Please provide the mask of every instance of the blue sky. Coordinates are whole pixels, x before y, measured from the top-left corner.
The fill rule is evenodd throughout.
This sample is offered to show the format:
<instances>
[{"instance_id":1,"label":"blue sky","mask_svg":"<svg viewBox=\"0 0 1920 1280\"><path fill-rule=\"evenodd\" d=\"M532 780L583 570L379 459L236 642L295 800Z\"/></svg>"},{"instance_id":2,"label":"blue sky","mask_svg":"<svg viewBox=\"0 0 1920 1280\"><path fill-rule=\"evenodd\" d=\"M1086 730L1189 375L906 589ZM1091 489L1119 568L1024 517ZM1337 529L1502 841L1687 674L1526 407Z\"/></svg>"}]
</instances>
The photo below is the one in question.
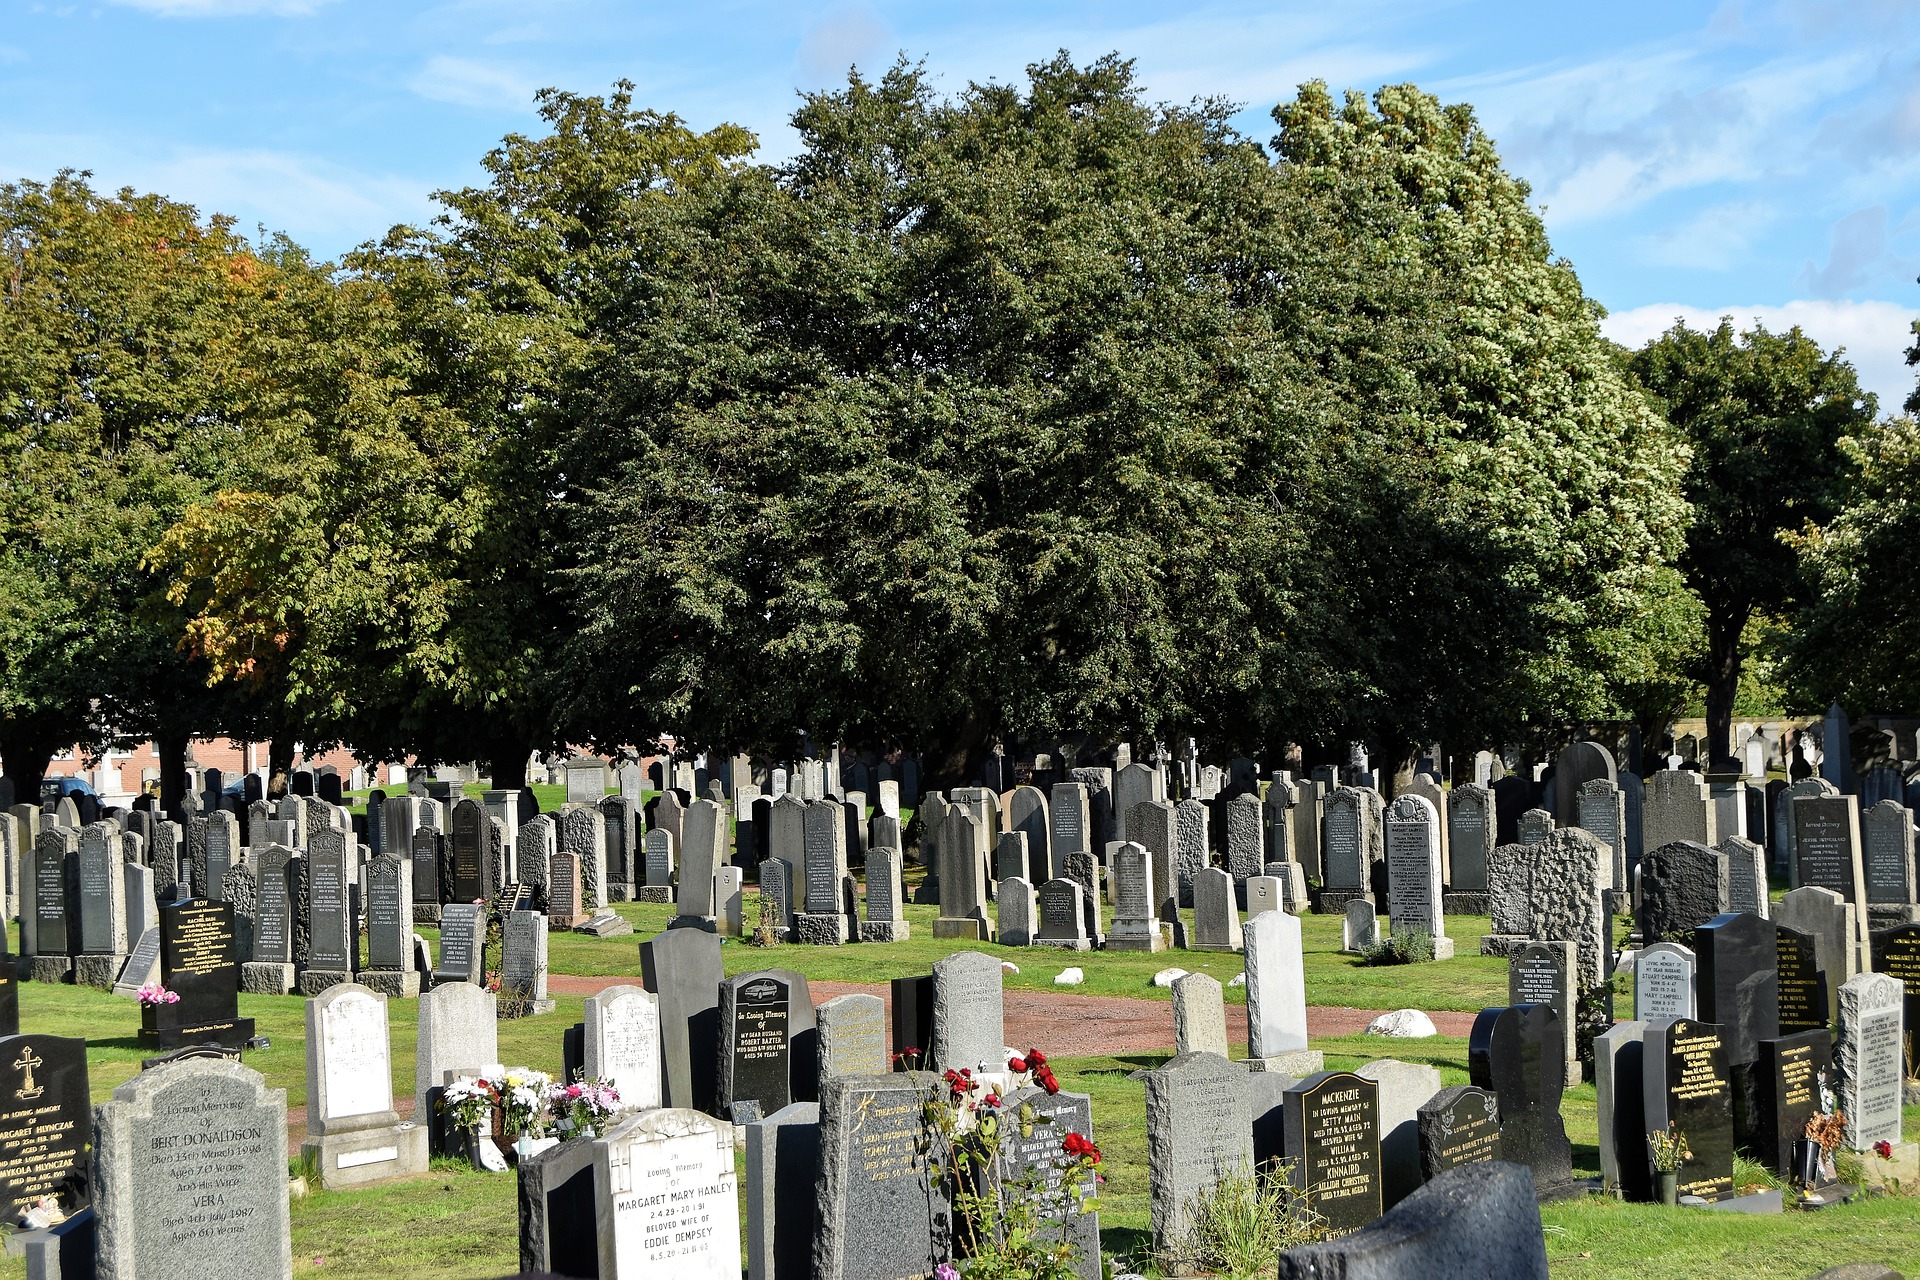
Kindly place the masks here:
<instances>
[{"instance_id":1,"label":"blue sky","mask_svg":"<svg viewBox=\"0 0 1920 1280\"><path fill-rule=\"evenodd\" d=\"M0 181L88 167L100 185L148 188L291 235L327 256L432 210L431 191L478 180L477 160L504 132L537 128L530 95L544 84L592 93L631 78L639 104L677 112L699 127L731 119L758 132L766 158L789 154L795 92L840 81L851 63L875 72L904 50L956 90L970 80L1011 80L1060 47L1085 60L1112 50L1135 58L1153 96L1174 101L1217 95L1247 104L1239 124L1252 137L1271 137L1270 108L1309 77L1363 89L1410 79L1447 100L1473 102L1511 168L1531 182L1558 251L1573 260L1589 293L1610 309L1609 334L1636 344L1682 315L1699 324L1726 312L1779 327L1798 322L1827 344L1844 344L1887 411L1915 385L1901 358L1920 300L1920 12L1915 0L1802 0L1707 3L1166 3L772 4L727 0L668 5L591 0L410 4L369 0L130 0L73 4L0 2Z\"/></svg>"}]
</instances>

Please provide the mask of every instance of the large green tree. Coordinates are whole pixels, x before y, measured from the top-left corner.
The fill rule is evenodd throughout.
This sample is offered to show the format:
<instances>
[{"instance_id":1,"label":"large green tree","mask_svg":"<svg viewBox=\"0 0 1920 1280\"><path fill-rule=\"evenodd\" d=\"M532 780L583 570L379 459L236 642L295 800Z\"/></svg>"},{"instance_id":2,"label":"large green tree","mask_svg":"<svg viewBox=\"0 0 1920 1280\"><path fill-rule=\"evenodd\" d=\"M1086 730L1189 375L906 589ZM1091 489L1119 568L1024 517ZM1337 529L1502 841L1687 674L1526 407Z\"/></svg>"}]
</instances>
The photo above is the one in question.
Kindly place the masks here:
<instances>
[{"instance_id":1,"label":"large green tree","mask_svg":"<svg viewBox=\"0 0 1920 1280\"><path fill-rule=\"evenodd\" d=\"M1742 334L1726 318L1711 332L1694 331L1681 322L1631 356L1630 369L1668 419L1693 445L1684 487L1694 514L1680 565L1706 610L1705 686L1709 744L1715 761L1731 754L1731 718L1746 654L1741 641L1751 619L1787 614L1802 598L1799 556L1787 536L1836 515L1845 496L1851 464L1841 442L1875 418L1875 399L1861 390L1854 369L1838 351L1829 354L1796 327L1779 335L1758 324Z\"/></svg>"}]
</instances>

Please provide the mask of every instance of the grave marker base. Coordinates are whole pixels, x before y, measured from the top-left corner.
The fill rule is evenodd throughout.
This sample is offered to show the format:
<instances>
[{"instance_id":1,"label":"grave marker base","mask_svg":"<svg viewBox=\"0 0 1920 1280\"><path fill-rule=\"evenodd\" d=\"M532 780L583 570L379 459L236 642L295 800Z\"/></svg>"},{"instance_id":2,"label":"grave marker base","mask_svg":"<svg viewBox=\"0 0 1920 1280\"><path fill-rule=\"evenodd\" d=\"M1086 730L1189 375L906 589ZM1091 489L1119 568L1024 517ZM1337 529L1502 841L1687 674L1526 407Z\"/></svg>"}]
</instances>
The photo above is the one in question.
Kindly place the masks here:
<instances>
[{"instance_id":1,"label":"grave marker base","mask_svg":"<svg viewBox=\"0 0 1920 1280\"><path fill-rule=\"evenodd\" d=\"M32 959L31 970L27 980L36 982L63 983L72 981L73 967L72 957L64 955L35 955Z\"/></svg>"},{"instance_id":2,"label":"grave marker base","mask_svg":"<svg viewBox=\"0 0 1920 1280\"><path fill-rule=\"evenodd\" d=\"M428 1156L427 1126L404 1122L309 1137L302 1144L302 1158L313 1161L319 1169L321 1186L328 1191L414 1176L426 1172Z\"/></svg>"},{"instance_id":3,"label":"grave marker base","mask_svg":"<svg viewBox=\"0 0 1920 1280\"><path fill-rule=\"evenodd\" d=\"M1322 1051L1300 1050L1263 1058L1249 1058L1244 1061L1245 1068L1248 1072L1277 1074L1299 1080L1325 1069Z\"/></svg>"},{"instance_id":4,"label":"grave marker base","mask_svg":"<svg viewBox=\"0 0 1920 1280\"><path fill-rule=\"evenodd\" d=\"M1487 916L1491 914L1491 895L1484 891L1449 891L1443 894L1443 912L1448 915L1466 915Z\"/></svg>"},{"instance_id":5,"label":"grave marker base","mask_svg":"<svg viewBox=\"0 0 1920 1280\"><path fill-rule=\"evenodd\" d=\"M668 922L668 929L692 928L709 933L719 933L716 917L677 915Z\"/></svg>"},{"instance_id":6,"label":"grave marker base","mask_svg":"<svg viewBox=\"0 0 1920 1280\"><path fill-rule=\"evenodd\" d=\"M794 939L797 943L812 945L842 945L848 941L847 922L845 915L837 913L796 913L795 918Z\"/></svg>"},{"instance_id":7,"label":"grave marker base","mask_svg":"<svg viewBox=\"0 0 1920 1280\"><path fill-rule=\"evenodd\" d=\"M944 940L961 940L973 942L987 942L994 941L984 922L973 918L937 918L934 922L934 938Z\"/></svg>"},{"instance_id":8,"label":"grave marker base","mask_svg":"<svg viewBox=\"0 0 1920 1280\"><path fill-rule=\"evenodd\" d=\"M665 885L648 885L642 887L639 891L638 901L643 903L662 904L670 904L673 900L673 887Z\"/></svg>"},{"instance_id":9,"label":"grave marker base","mask_svg":"<svg viewBox=\"0 0 1920 1280\"><path fill-rule=\"evenodd\" d=\"M87 954L74 957L74 981L76 985L82 985L102 990L111 990L128 957L123 953L104 954Z\"/></svg>"},{"instance_id":10,"label":"grave marker base","mask_svg":"<svg viewBox=\"0 0 1920 1280\"><path fill-rule=\"evenodd\" d=\"M333 986L354 981L354 976L350 972L329 970L309 969L301 972L297 975L296 988L299 994L310 997L319 995Z\"/></svg>"},{"instance_id":11,"label":"grave marker base","mask_svg":"<svg viewBox=\"0 0 1920 1280\"><path fill-rule=\"evenodd\" d=\"M593 915L575 927L572 931L597 937L610 937L631 935L634 931L632 924L616 914L609 911Z\"/></svg>"},{"instance_id":12,"label":"grave marker base","mask_svg":"<svg viewBox=\"0 0 1920 1280\"><path fill-rule=\"evenodd\" d=\"M421 988L421 975L416 971L363 971L359 975L359 981L370 989L393 998L418 998Z\"/></svg>"},{"instance_id":13,"label":"grave marker base","mask_svg":"<svg viewBox=\"0 0 1920 1280\"><path fill-rule=\"evenodd\" d=\"M1356 900L1368 899L1370 895L1369 890L1358 888L1350 889L1329 889L1321 891L1315 909L1315 913L1337 915L1344 914L1347 903Z\"/></svg>"},{"instance_id":14,"label":"grave marker base","mask_svg":"<svg viewBox=\"0 0 1920 1280\"><path fill-rule=\"evenodd\" d=\"M1170 949L1171 944L1166 926L1162 925L1143 932L1120 933L1116 925L1116 931L1105 936L1104 949L1119 951L1160 952Z\"/></svg>"},{"instance_id":15,"label":"grave marker base","mask_svg":"<svg viewBox=\"0 0 1920 1280\"><path fill-rule=\"evenodd\" d=\"M138 1032L138 1040L142 1047L171 1049L189 1045L216 1044L231 1048L240 1048L255 1037L255 1021L249 1017L205 1023L190 1023L180 1019L172 1012L182 1005L142 1006L142 1025Z\"/></svg>"},{"instance_id":16,"label":"grave marker base","mask_svg":"<svg viewBox=\"0 0 1920 1280\"><path fill-rule=\"evenodd\" d=\"M249 994L285 995L293 989L296 979L296 969L292 963L247 962L240 965L240 990Z\"/></svg>"},{"instance_id":17,"label":"grave marker base","mask_svg":"<svg viewBox=\"0 0 1920 1280\"><path fill-rule=\"evenodd\" d=\"M424 904L416 902L413 908L413 923L419 923L438 924L441 919L441 909L440 904Z\"/></svg>"},{"instance_id":18,"label":"grave marker base","mask_svg":"<svg viewBox=\"0 0 1920 1280\"><path fill-rule=\"evenodd\" d=\"M904 922L897 923L886 921L864 922L860 925L860 941L865 942L886 942L907 941L910 936L910 926Z\"/></svg>"}]
</instances>

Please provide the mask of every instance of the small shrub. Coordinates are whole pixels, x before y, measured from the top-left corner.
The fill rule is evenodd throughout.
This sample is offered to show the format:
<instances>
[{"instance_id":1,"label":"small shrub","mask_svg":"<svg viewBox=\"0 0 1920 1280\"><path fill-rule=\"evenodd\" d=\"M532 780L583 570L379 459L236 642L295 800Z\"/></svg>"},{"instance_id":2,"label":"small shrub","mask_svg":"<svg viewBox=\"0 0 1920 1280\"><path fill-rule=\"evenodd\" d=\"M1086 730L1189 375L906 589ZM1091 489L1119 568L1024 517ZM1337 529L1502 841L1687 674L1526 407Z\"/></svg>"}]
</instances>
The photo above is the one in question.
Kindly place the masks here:
<instances>
[{"instance_id":1,"label":"small shrub","mask_svg":"<svg viewBox=\"0 0 1920 1280\"><path fill-rule=\"evenodd\" d=\"M1379 938L1371 946L1363 946L1359 952L1363 965L1380 966L1431 962L1434 958L1434 941L1428 930L1413 928L1402 934Z\"/></svg>"}]
</instances>

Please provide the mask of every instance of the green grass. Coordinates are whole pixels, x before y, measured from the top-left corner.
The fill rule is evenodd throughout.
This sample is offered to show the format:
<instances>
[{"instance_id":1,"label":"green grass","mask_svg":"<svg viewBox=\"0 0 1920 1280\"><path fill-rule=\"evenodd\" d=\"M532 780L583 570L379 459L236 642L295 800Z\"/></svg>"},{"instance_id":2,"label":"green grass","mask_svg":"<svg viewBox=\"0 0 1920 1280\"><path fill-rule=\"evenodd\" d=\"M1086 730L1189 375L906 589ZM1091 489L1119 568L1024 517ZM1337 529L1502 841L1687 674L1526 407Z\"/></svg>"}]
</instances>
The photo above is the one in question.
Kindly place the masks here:
<instances>
[{"instance_id":1,"label":"green grass","mask_svg":"<svg viewBox=\"0 0 1920 1280\"><path fill-rule=\"evenodd\" d=\"M1591 1196L1544 1209L1549 1254L1556 1277L1803 1277L1841 1261L1871 1259L1920 1273L1920 1204L1910 1198L1884 1198L1816 1213L1761 1218L1629 1205ZM293 1203L295 1272L352 1276L395 1274L449 1280L510 1274L517 1269L515 1180L440 1161L429 1174L408 1184L345 1192L314 1192ZM1092 1096L1097 1138L1106 1156L1101 1207L1104 1249L1120 1256L1144 1251L1149 1218L1143 1085L1131 1073L1163 1063L1170 1052L1078 1057L1065 1035L1053 1061L1064 1087ZM1338 917L1303 919L1309 1002L1375 1008L1477 1009L1504 998L1504 964L1469 954L1484 921L1449 919L1463 954L1451 962L1369 969L1338 953ZM26 983L20 987L22 1024L34 1030L88 1038L92 1094L99 1101L139 1068L138 1009L132 1002L91 990ZM931 908L908 907L917 938L902 944L760 950L730 940L722 951L729 972L779 965L821 980L872 982L925 971L954 945L931 940ZM1240 968L1234 957L1196 953L1065 953L986 947L1022 966L1009 988L1049 988L1057 969L1072 963L1088 971L1082 993L1166 997L1146 980L1159 967L1206 968L1226 979ZM241 996L241 1009L273 1043L245 1059L298 1108L305 1102L304 1002L296 997ZM622 903L618 910L637 925L637 936L605 940L555 934L549 960L554 972L638 977L637 941L663 926L671 908ZM1447 1037L1391 1042L1360 1036L1315 1041L1331 1068L1352 1067L1382 1055L1434 1065L1447 1085L1466 1082L1466 1041ZM503 1060L558 1073L562 1031L582 1016L579 997L558 996L554 1014L499 1024ZM1563 1099L1577 1176L1598 1175L1594 1086L1577 1085ZM390 1001L395 1097L412 1096L417 1003ZM24 1276L19 1260L0 1260L0 1280ZM1907 1132L1920 1135L1920 1108L1907 1109Z\"/></svg>"}]
</instances>

